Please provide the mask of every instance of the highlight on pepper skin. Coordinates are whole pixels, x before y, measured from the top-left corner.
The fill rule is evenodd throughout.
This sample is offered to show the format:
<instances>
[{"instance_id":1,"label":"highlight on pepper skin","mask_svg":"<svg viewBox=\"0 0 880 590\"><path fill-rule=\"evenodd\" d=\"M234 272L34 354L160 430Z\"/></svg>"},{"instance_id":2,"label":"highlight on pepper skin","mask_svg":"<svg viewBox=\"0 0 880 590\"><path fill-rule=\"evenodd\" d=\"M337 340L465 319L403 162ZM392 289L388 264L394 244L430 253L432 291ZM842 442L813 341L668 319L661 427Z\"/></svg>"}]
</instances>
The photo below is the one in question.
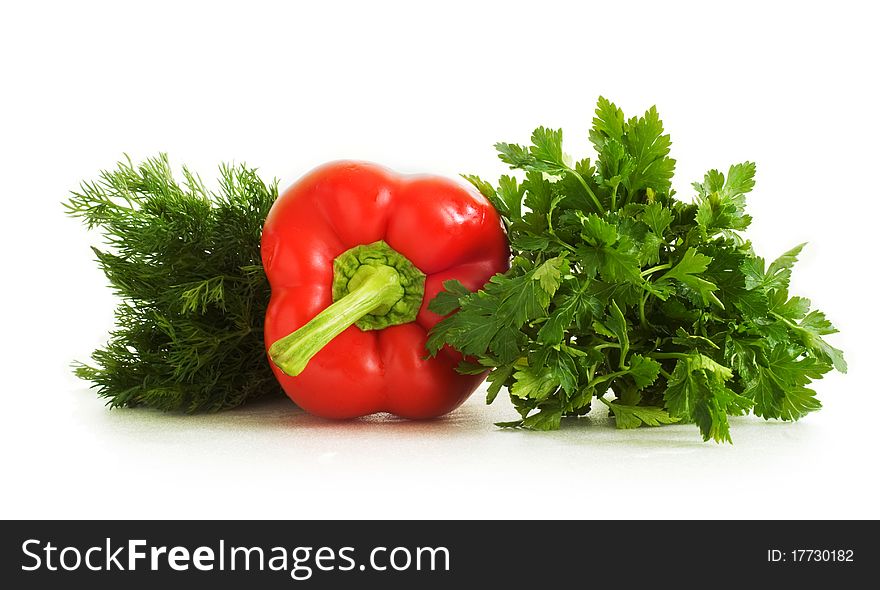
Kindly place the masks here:
<instances>
[{"instance_id":1,"label":"highlight on pepper skin","mask_svg":"<svg viewBox=\"0 0 880 590\"><path fill-rule=\"evenodd\" d=\"M344 161L327 164L307 174L283 193L271 208L263 229L262 259L272 290L265 323L265 342L272 369L286 394L305 411L324 417L342 419L383 412L414 419L434 418L455 409L479 386L487 374L463 375L455 372L462 356L448 347L429 359L425 346L428 331L442 318L428 309L428 303L442 288L442 282L455 278L471 290L478 290L495 274L508 270L510 251L501 221L493 206L476 191L446 178L429 176L401 176L379 166L361 162Z\"/></svg>"}]
</instances>

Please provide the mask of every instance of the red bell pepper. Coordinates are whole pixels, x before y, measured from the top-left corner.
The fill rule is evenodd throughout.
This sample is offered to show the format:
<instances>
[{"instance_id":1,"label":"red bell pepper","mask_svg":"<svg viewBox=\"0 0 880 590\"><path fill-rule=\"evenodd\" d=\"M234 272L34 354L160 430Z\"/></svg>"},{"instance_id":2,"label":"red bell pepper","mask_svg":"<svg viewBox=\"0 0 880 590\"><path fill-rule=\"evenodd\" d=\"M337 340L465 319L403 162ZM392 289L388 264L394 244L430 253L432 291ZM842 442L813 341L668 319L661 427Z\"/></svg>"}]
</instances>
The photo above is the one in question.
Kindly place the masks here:
<instances>
[{"instance_id":1,"label":"red bell pepper","mask_svg":"<svg viewBox=\"0 0 880 590\"><path fill-rule=\"evenodd\" d=\"M457 279L472 290L480 289L491 276L509 268L509 249L498 213L482 195L450 180L428 176L402 177L375 165L347 161L328 164L309 173L290 188L273 205L263 228L262 259L272 290L265 325L265 341L275 375L290 398L309 413L331 418L351 418L383 411L415 420L445 414L464 402L486 375L461 375L454 370L462 356L448 347L434 358L426 358L427 331L442 318L427 308L446 280Z\"/></svg>"}]
</instances>

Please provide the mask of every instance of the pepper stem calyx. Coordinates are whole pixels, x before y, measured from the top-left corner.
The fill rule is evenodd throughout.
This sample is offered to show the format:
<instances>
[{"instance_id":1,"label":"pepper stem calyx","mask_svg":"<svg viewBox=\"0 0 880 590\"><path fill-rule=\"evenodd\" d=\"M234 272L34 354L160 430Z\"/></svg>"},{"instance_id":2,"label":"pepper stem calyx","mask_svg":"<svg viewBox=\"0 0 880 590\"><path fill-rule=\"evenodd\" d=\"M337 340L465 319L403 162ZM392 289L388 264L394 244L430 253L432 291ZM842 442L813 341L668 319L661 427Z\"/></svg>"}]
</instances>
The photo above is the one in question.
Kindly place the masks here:
<instances>
[{"instance_id":1,"label":"pepper stem calyx","mask_svg":"<svg viewBox=\"0 0 880 590\"><path fill-rule=\"evenodd\" d=\"M334 262L333 296L334 302L299 329L273 343L268 350L271 361L287 375L296 376L303 371L312 357L353 323L363 330L373 330L413 321L417 315L423 299L425 275L407 259L381 241L352 248L339 256Z\"/></svg>"}]
</instances>

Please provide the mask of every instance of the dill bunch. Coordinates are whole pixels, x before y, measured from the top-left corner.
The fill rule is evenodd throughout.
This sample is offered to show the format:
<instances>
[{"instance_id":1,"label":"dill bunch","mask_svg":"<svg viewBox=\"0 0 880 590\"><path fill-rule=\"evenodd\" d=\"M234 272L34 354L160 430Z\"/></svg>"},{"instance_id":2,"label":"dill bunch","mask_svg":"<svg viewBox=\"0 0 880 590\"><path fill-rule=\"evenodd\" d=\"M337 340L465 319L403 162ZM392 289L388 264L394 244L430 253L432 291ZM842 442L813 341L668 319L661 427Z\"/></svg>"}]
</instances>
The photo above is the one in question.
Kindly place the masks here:
<instances>
[{"instance_id":1,"label":"dill bunch","mask_svg":"<svg viewBox=\"0 0 880 590\"><path fill-rule=\"evenodd\" d=\"M75 375L90 382L110 406L144 406L163 410L188 412L213 411L234 407L254 398L281 392L265 358L262 324L271 291L260 261L261 226L278 193L276 180L267 186L254 170L243 165L220 165L218 191L209 191L199 177L184 167L182 182L176 181L165 153L136 165L127 157L114 170L101 172L98 181L84 182L65 205L67 213L103 234L105 249L93 248L100 266L120 300L115 313L115 326L106 345L93 353L91 364L75 363Z\"/></svg>"}]
</instances>

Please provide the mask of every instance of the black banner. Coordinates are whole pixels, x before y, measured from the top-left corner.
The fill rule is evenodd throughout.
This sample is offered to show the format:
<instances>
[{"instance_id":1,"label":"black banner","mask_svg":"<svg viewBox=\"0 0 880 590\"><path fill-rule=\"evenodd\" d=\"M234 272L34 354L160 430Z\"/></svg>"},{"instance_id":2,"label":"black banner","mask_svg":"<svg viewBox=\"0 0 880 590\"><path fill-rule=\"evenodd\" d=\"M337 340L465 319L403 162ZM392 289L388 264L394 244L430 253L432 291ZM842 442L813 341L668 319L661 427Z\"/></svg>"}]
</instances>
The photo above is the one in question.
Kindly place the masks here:
<instances>
[{"instance_id":1,"label":"black banner","mask_svg":"<svg viewBox=\"0 0 880 590\"><path fill-rule=\"evenodd\" d=\"M89 521L15 521L2 524L2 579L5 587L58 587L81 583L90 588L143 587L182 588L209 582L213 587L328 588L381 584L383 588L447 588L454 584L491 583L492 587L547 587L564 583L587 587L603 579L627 587L641 583L667 583L686 588L728 587L732 584L783 582L833 583L838 587L855 587L852 583L878 571L879 552L876 522L802 521L391 521Z\"/></svg>"}]
</instances>

